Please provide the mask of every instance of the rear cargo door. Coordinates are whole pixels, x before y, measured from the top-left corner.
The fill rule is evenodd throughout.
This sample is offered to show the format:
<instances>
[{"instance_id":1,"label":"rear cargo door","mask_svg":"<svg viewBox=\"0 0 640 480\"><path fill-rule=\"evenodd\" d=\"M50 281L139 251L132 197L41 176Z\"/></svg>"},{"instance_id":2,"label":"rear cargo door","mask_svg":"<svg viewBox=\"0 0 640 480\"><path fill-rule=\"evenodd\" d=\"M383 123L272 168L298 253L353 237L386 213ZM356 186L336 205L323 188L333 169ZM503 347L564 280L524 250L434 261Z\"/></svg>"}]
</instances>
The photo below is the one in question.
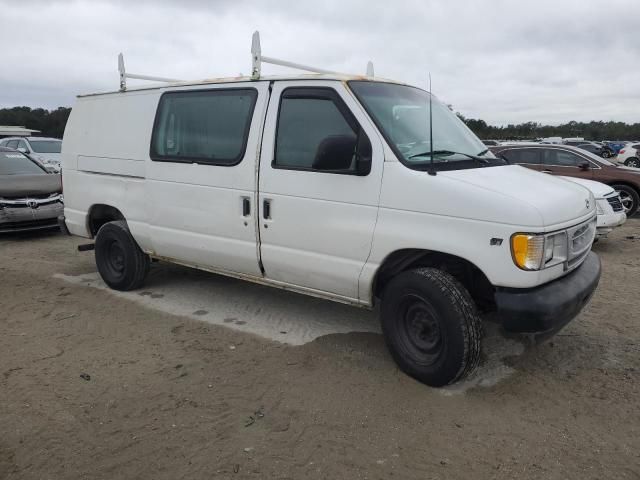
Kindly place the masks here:
<instances>
[{"instance_id":1,"label":"rear cargo door","mask_svg":"<svg viewBox=\"0 0 640 480\"><path fill-rule=\"evenodd\" d=\"M256 173L258 152L268 97L268 82L242 82L222 85L213 85L167 90L160 99L153 131L147 173L148 210L152 244L156 255L169 258L195 266L206 267L244 274L261 275L258 256L256 222Z\"/></svg>"}]
</instances>

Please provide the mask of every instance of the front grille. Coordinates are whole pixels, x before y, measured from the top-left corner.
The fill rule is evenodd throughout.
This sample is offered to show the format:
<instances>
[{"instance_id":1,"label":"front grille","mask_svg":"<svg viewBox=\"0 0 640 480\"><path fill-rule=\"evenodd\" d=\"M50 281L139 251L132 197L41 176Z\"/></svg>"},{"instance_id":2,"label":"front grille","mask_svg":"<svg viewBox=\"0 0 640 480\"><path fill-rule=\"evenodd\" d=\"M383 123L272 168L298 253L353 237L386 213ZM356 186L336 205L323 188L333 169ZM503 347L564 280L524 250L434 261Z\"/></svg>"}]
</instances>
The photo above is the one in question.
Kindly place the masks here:
<instances>
[{"instance_id":1,"label":"front grille","mask_svg":"<svg viewBox=\"0 0 640 480\"><path fill-rule=\"evenodd\" d=\"M607 200L611 206L614 212L618 212L623 211L623 206L619 195L616 195L611 197L607 198Z\"/></svg>"},{"instance_id":2,"label":"front grille","mask_svg":"<svg viewBox=\"0 0 640 480\"><path fill-rule=\"evenodd\" d=\"M59 193L55 192L57 193L42 194L34 195L30 195L26 198L24 194L23 195L15 196L11 196L3 195L3 198L10 200L23 200L25 201L29 199L45 199L59 195Z\"/></svg>"},{"instance_id":3,"label":"front grille","mask_svg":"<svg viewBox=\"0 0 640 480\"><path fill-rule=\"evenodd\" d=\"M570 269L580 264L589 253L595 236L596 226L596 220L594 219L568 230L569 248L569 255L568 268Z\"/></svg>"}]
</instances>

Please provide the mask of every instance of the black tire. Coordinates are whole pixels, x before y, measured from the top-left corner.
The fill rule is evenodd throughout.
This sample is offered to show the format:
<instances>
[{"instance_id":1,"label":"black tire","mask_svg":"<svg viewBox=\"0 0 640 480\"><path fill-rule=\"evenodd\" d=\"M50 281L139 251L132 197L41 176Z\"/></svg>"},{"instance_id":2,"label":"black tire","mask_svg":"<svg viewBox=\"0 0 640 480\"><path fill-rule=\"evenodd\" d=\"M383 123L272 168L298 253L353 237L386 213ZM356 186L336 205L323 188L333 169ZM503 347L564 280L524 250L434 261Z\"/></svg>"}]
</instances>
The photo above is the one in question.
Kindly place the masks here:
<instances>
[{"instance_id":1,"label":"black tire","mask_svg":"<svg viewBox=\"0 0 640 480\"><path fill-rule=\"evenodd\" d=\"M627 159L624 163L624 165L629 167L640 168L640 158L634 156Z\"/></svg>"},{"instance_id":2,"label":"black tire","mask_svg":"<svg viewBox=\"0 0 640 480\"><path fill-rule=\"evenodd\" d=\"M150 267L150 259L140 248L130 233L125 221L113 221L105 224L98 231L95 242L95 259L98 271L106 284L114 290L127 291L141 287Z\"/></svg>"},{"instance_id":3,"label":"black tire","mask_svg":"<svg viewBox=\"0 0 640 480\"><path fill-rule=\"evenodd\" d=\"M624 209L628 217L633 216L637 211L640 204L640 196L634 188L627 185L614 184L612 187L616 192L620 194Z\"/></svg>"},{"instance_id":4,"label":"black tire","mask_svg":"<svg viewBox=\"0 0 640 480\"><path fill-rule=\"evenodd\" d=\"M612 151L608 149L604 149L601 154L603 158L608 159L606 158L610 158L613 156L613 152Z\"/></svg>"},{"instance_id":5,"label":"black tire","mask_svg":"<svg viewBox=\"0 0 640 480\"><path fill-rule=\"evenodd\" d=\"M392 356L403 372L430 386L439 387L452 383L469 375L479 364L481 347L482 323L474 303L466 289L450 274L434 268L419 268L404 272L393 278L385 289L381 309L381 322L385 340Z\"/></svg>"}]
</instances>

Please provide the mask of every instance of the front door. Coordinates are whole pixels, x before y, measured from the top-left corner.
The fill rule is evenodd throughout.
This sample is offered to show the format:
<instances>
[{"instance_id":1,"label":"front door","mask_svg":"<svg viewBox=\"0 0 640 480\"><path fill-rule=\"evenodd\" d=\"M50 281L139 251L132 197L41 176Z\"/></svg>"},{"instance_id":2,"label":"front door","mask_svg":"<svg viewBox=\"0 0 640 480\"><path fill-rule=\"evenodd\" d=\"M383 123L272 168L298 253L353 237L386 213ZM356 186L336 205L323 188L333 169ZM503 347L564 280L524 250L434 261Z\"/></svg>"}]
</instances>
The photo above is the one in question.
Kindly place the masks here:
<instances>
[{"instance_id":1,"label":"front door","mask_svg":"<svg viewBox=\"0 0 640 480\"><path fill-rule=\"evenodd\" d=\"M342 83L334 81L290 81L275 83L271 96L265 127L260 164L259 193L261 258L266 278L353 300L358 298L358 279L370 252L377 215L384 159L382 143L376 131L360 106ZM358 170L359 159L367 156L371 162L369 171Z\"/></svg>"}]
</instances>

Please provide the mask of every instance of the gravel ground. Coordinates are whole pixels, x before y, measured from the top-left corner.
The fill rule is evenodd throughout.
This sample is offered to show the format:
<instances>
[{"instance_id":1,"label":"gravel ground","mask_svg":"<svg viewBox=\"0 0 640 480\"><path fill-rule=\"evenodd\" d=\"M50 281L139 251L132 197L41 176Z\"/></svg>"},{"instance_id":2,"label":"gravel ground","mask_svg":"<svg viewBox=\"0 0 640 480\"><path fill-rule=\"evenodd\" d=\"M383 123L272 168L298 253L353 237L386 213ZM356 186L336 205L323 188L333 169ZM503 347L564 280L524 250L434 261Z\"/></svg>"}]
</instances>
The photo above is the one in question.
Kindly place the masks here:
<instances>
[{"instance_id":1,"label":"gravel ground","mask_svg":"<svg viewBox=\"0 0 640 480\"><path fill-rule=\"evenodd\" d=\"M299 478L506 479L640 479L640 297L640 220L629 220L626 225L595 246L605 269L599 289L584 313L549 342L525 348L512 340L498 340L491 331L484 345L484 364L475 380L454 388L437 390L421 385L398 371L385 349L373 313L166 264L154 264L149 283L142 291L123 295L104 290L96 279L92 254L75 251L82 240L53 234L0 237L0 479L122 479Z\"/></svg>"}]
</instances>

